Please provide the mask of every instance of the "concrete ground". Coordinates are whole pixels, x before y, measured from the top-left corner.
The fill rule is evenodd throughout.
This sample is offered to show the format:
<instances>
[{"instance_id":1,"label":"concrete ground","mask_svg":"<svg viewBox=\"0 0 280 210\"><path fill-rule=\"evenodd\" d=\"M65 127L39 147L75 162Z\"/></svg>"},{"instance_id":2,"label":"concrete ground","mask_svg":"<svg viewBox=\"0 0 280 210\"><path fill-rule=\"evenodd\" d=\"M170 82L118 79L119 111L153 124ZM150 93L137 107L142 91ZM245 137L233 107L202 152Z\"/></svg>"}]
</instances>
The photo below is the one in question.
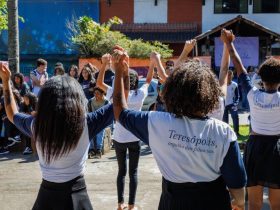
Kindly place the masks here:
<instances>
[{"instance_id":1,"label":"concrete ground","mask_svg":"<svg viewBox=\"0 0 280 210\"><path fill-rule=\"evenodd\" d=\"M41 175L37 158L35 155L25 156L18 153L4 156L0 156L0 210L27 210L31 209L37 194L41 180ZM92 203L95 210L115 210L117 205L116 181L117 167L116 157L114 151L111 151L100 159L101 160L93 159L87 160L87 169L85 177L86 179L88 192ZM149 148L146 146L142 146L142 152L139 165L139 181L136 202L139 210L156 210L158 204L161 191L161 175ZM269 206L267 202L267 194L264 195L265 201L263 210L268 210ZM125 194L128 195L128 184L126 181L126 190Z\"/></svg>"}]
</instances>

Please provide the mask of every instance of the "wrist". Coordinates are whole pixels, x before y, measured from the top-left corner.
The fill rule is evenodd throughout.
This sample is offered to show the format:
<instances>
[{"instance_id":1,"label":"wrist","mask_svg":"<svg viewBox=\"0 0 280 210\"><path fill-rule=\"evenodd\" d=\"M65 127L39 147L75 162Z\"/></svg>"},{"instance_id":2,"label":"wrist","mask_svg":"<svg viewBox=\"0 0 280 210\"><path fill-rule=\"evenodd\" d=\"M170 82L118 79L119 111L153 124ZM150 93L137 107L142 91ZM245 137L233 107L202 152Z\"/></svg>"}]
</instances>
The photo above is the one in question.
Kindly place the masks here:
<instances>
[{"instance_id":1,"label":"wrist","mask_svg":"<svg viewBox=\"0 0 280 210\"><path fill-rule=\"evenodd\" d=\"M9 87L10 81L10 79L6 80L2 80L2 82L3 88L8 87Z\"/></svg>"}]
</instances>

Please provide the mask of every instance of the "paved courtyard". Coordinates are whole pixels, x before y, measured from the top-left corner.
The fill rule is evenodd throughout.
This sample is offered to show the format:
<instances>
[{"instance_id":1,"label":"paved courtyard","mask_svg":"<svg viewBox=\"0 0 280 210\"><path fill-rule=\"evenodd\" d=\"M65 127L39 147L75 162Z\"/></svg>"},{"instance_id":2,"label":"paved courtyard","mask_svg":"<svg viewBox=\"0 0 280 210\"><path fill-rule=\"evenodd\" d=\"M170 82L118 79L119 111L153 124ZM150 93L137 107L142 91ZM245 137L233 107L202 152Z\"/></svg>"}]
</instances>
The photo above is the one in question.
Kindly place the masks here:
<instances>
[{"instance_id":1,"label":"paved courtyard","mask_svg":"<svg viewBox=\"0 0 280 210\"><path fill-rule=\"evenodd\" d=\"M41 175L38 162L36 156L24 156L18 153L19 154L10 154L6 156L0 156L0 210L27 210L31 209L37 194L41 180ZM95 210L116 210L117 203L116 186L117 163L114 151L111 151L99 160L93 159L87 160L87 171L85 176L89 195L92 203ZM161 176L154 159L148 147L142 145L142 153L139 165L139 182L136 201L139 210L156 210L159 200L161 189ZM267 199L263 210L268 210ZM126 184L126 195L128 195L128 184ZM128 200L126 196L126 202ZM266 194L264 197L267 198Z\"/></svg>"}]
</instances>

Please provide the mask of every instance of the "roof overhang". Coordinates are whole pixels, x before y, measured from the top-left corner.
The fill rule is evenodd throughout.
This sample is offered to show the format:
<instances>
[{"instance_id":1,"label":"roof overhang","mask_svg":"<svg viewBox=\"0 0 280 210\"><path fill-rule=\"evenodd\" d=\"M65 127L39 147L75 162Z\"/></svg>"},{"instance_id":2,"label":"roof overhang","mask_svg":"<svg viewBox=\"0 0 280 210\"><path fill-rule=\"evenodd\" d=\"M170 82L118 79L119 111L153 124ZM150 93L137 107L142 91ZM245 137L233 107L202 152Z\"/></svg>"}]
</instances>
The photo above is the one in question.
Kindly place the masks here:
<instances>
[{"instance_id":1,"label":"roof overhang","mask_svg":"<svg viewBox=\"0 0 280 210\"><path fill-rule=\"evenodd\" d=\"M280 34L271 30L260 24L248 19L243 17L244 16L239 15L239 16L224 23L219 25L216 27L206 32L195 37L198 41L208 38L216 37L220 36L220 30L224 28L233 30L234 33L238 36L248 36L246 37L253 36L260 36L269 37L273 44L280 41Z\"/></svg>"},{"instance_id":2,"label":"roof overhang","mask_svg":"<svg viewBox=\"0 0 280 210\"><path fill-rule=\"evenodd\" d=\"M166 43L184 43L186 40L194 38L198 33L199 28L197 23L138 23L132 24L125 24L113 25L111 28L112 30L119 31L123 33L132 39L142 39L146 41L160 41Z\"/></svg>"}]
</instances>

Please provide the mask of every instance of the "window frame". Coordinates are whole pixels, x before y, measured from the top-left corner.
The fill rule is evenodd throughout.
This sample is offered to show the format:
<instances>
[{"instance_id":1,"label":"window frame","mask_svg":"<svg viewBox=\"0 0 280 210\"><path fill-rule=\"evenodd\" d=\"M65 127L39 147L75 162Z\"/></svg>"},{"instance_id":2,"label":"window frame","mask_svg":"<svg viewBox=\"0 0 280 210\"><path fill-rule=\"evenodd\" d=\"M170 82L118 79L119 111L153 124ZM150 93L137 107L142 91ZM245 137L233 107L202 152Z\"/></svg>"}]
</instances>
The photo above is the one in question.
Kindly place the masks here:
<instances>
[{"instance_id":1,"label":"window frame","mask_svg":"<svg viewBox=\"0 0 280 210\"><path fill-rule=\"evenodd\" d=\"M246 1L246 5L247 5L245 10L247 11L245 12L217 12L216 9L215 5L216 5L217 0L214 0L214 14L248 14L249 10L248 6L249 7L248 3L249 5L249 0L244 0Z\"/></svg>"},{"instance_id":2,"label":"window frame","mask_svg":"<svg viewBox=\"0 0 280 210\"><path fill-rule=\"evenodd\" d=\"M261 12L256 12L255 9L254 4L255 6L255 0L253 0L253 6L252 4L253 9L252 7L252 13L255 14L278 14L279 13L280 15L280 9L279 7L279 11L277 12L265 12L259 11ZM279 5L280 7L280 2L279 1Z\"/></svg>"}]
</instances>

